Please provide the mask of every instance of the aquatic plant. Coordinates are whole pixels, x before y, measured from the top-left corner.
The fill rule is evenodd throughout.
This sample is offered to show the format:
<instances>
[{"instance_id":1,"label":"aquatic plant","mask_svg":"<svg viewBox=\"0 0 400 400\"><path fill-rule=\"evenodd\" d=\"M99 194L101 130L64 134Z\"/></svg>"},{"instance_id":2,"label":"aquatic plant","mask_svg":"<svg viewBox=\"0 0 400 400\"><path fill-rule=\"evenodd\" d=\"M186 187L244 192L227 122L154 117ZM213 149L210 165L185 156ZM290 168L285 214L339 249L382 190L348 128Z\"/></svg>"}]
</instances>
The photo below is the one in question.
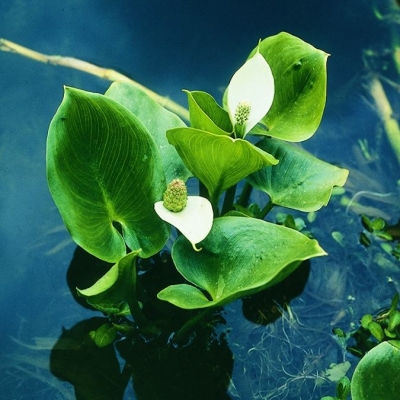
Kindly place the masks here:
<instances>
[{"instance_id":1,"label":"aquatic plant","mask_svg":"<svg viewBox=\"0 0 400 400\"><path fill-rule=\"evenodd\" d=\"M163 249L170 235L170 222L183 232L172 246L172 257L177 269L187 282L168 286L159 292L158 298L185 309L212 309L275 284L291 273L304 260L325 254L315 239L311 239L297 231L262 220L274 205L306 211L316 211L328 202L333 186L343 186L347 177L348 171L323 162L286 142L298 142L311 137L319 126L325 103L327 54L286 33L281 34L260 41L245 63L235 74L227 88L222 108L207 92L188 91L190 127L175 115L154 102L145 92L126 82L115 82L104 95L66 87L63 100L50 125L47 143L47 173L50 192L75 243L96 257L115 265L92 287L77 290L93 306L110 315L126 314L127 306L136 323L143 329L153 325L144 315L135 283L137 259L152 257ZM249 185L269 194L271 199L257 219L235 210L236 184L245 179ZM191 208L192 196L177 208L166 205L175 201L170 196L180 196L179 190L186 192L184 183L190 176L199 179L203 208ZM255 145L244 139L250 133L264 138ZM164 192L169 182L180 182L182 189ZM189 218L183 226L180 222L184 214ZM248 206L242 196L240 207ZM209 222L202 227L201 220Z\"/></svg>"},{"instance_id":2,"label":"aquatic plant","mask_svg":"<svg viewBox=\"0 0 400 400\"><path fill-rule=\"evenodd\" d=\"M347 345L347 350L356 356L361 357L361 361L357 364L351 380L351 394L353 400L367 400L381 398L387 400L394 400L398 398L398 387L400 382L398 372L398 368L400 361L400 312L398 308L399 295L397 293L393 298L389 309L380 312L375 315L369 314L364 315L361 320L361 326L357 329L347 333L337 328L333 331L341 341ZM323 400L334 399L346 399L347 395L350 391L350 383L347 377L346 391L341 396L324 398Z\"/></svg>"},{"instance_id":3,"label":"aquatic plant","mask_svg":"<svg viewBox=\"0 0 400 400\"><path fill-rule=\"evenodd\" d=\"M265 220L271 209L278 206L305 212L316 212L328 203L334 186L343 186L349 172L318 159L294 144L309 139L317 130L324 112L326 93L326 63L328 54L287 33L281 33L260 41L241 68L234 74L220 104L207 92L187 90L188 112L168 101L166 106L160 105L160 96L118 74L111 74L116 80L104 95L66 86L63 99L49 126L46 158L49 189L71 237L80 248L109 268L88 287L78 284L77 294L91 307L102 312L106 316L83 322L64 332L52 353L52 371L82 389L78 374L65 376L60 373L68 369L56 356L67 349L71 363L80 361L70 344L72 339L91 353L94 347L110 349L114 343L123 358L127 359L125 346L134 346L137 352L143 351L139 337L150 343L156 338L177 346L188 343L194 333L208 332L211 316L216 318L218 309L238 299L252 295L277 284L294 272L304 260L326 255L315 238L300 232L288 217L283 225ZM105 365L111 365L109 374L125 384L126 372L122 377L116 367L116 358L113 352ZM269 201L250 204L251 192L257 191L268 195ZM152 368L164 357L172 357L167 347L162 354L154 348ZM159 288L165 264L172 268L167 270L169 284ZM131 375L144 375L133 365ZM229 352L221 345L223 356L229 359ZM165 254L165 250L171 251L172 261ZM88 267L83 273L92 277ZM3 40L0 46L11 45ZM171 234L172 226L178 229ZM198 194L193 183L198 184Z\"/></svg>"}]
</instances>

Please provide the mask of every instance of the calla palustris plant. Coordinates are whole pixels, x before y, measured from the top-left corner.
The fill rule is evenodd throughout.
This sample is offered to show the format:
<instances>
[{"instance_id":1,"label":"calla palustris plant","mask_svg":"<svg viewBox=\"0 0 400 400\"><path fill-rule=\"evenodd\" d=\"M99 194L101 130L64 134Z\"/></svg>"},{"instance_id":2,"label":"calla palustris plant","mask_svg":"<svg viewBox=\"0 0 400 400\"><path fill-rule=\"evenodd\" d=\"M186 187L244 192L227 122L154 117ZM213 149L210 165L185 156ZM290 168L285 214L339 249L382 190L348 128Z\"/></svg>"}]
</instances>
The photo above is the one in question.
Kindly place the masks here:
<instances>
[{"instance_id":1,"label":"calla palustris plant","mask_svg":"<svg viewBox=\"0 0 400 400\"><path fill-rule=\"evenodd\" d=\"M349 172L323 162L282 140L293 142L305 140L315 133L322 117L326 94L326 54L286 32L261 40L247 60L231 79L221 105L210 95L201 91L187 91L190 120L189 127L176 115L166 110L140 89L128 83L116 82L102 95L66 87L63 100L50 125L47 143L47 174L50 191L68 230L77 244L96 257L114 264L113 268L93 286L79 291L94 306L109 314L122 315L129 309L138 327L146 324L136 286L136 264L139 259L151 257L161 251L169 240L179 235L172 247L172 258L177 269L188 283L163 288L157 297L185 309L209 309L257 292L277 283L293 272L302 261L326 254L317 242L296 231L258 219L242 216L223 215L234 208L236 183L247 179L247 184L267 193L272 204L304 211L316 210L328 203L333 186L343 186ZM186 182L191 177L199 180L201 195L187 193ZM256 145L247 140L248 135L264 135L264 139Z\"/></svg>"}]
</instances>

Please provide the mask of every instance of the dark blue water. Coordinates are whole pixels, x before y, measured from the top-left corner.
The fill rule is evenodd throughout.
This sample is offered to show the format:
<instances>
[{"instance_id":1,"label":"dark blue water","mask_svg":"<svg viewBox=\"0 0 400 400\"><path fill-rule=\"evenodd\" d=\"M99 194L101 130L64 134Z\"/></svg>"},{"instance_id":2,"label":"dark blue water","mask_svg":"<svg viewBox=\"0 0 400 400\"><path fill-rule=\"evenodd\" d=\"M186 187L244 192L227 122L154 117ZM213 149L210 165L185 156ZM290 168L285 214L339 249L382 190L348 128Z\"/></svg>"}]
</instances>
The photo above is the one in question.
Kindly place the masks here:
<instances>
[{"instance_id":1,"label":"dark blue water","mask_svg":"<svg viewBox=\"0 0 400 400\"><path fill-rule=\"evenodd\" d=\"M354 167L351 148L357 143L357 137L374 139L378 119L362 100L360 92L363 69L362 53L365 49L376 48L381 50L388 46L388 25L376 20L368 0L326 0L274 0L238 1L226 0L158 1L58 0L35 2L21 0L0 3L0 36L43 53L69 55L103 66L117 69L159 93L185 105L184 89L207 91L219 99L233 72L239 67L260 38L286 31L331 54L328 63L328 104L320 132L306 146L327 161ZM0 349L0 399L75 399L71 386L52 377L48 370L49 351L61 333L62 327L69 328L79 321L95 315L74 302L66 283L66 273L75 250L49 194L45 176L45 147L48 125L61 100L63 84L103 93L110 83L80 72L35 62L13 54L0 52L0 240L1 304ZM281 319L277 326L279 333L258 330L256 324L237 319L238 306L229 306L224 313L228 323L236 325L228 342L237 359L229 395L231 399L272 398L295 398L289 388L308 379L342 357L332 343L332 352L304 378L296 378L296 372L304 363L302 357L316 366L316 348L307 349L307 343L316 339L294 327L311 326L313 308L302 307L309 299L305 297L293 305L299 309L298 319ZM336 274L342 282L341 273L353 261L345 249L338 248L329 235L319 241L335 256L327 275ZM284 361L290 381L265 384L265 369L282 370L267 365L268 358ZM327 310L326 329L317 348L322 349L330 339L330 322L341 308ZM289 334L301 336L297 352L290 352ZM317 280L308 288L312 292L326 291L326 283ZM321 235L329 230L342 229L342 225L320 227ZM275 346L274 338L280 341L281 353L269 350ZM343 301L351 295L345 288L338 295ZM135 398L130 385L125 398ZM383 300L391 297L394 288L389 288ZM363 191L363 177L355 181ZM307 392L319 399L319 390ZM388 150L387 156L390 163L396 162ZM282 390L268 396L274 386ZM393 167L387 180L394 182ZM300 367L296 366L290 357L298 358ZM381 190L393 190L384 185Z\"/></svg>"}]
</instances>

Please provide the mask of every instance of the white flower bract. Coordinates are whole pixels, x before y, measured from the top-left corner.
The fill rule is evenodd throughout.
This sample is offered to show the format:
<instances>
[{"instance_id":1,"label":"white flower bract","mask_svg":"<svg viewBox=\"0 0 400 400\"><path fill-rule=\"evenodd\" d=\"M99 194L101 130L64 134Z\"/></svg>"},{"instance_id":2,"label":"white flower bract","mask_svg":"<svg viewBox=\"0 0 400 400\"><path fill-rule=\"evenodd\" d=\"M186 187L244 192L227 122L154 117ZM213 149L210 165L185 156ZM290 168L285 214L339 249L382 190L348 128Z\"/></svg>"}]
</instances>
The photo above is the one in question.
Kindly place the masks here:
<instances>
[{"instance_id":1,"label":"white flower bract","mask_svg":"<svg viewBox=\"0 0 400 400\"><path fill-rule=\"evenodd\" d=\"M246 62L233 76L229 84L227 92L227 106L230 118L236 135L242 138L267 114L272 104L274 96L274 78L270 66L262 55L257 51L255 55ZM248 105L249 111L246 121L236 119L244 105Z\"/></svg>"},{"instance_id":2,"label":"white flower bract","mask_svg":"<svg viewBox=\"0 0 400 400\"><path fill-rule=\"evenodd\" d=\"M208 234L212 228L213 218L213 212L211 204L207 199L199 196L188 196L186 206L182 211L176 212L172 212L165 208L162 201L156 202L154 206L156 212L160 218L174 226L189 240L196 251L201 251L196 246L196 244L202 241Z\"/></svg>"}]
</instances>

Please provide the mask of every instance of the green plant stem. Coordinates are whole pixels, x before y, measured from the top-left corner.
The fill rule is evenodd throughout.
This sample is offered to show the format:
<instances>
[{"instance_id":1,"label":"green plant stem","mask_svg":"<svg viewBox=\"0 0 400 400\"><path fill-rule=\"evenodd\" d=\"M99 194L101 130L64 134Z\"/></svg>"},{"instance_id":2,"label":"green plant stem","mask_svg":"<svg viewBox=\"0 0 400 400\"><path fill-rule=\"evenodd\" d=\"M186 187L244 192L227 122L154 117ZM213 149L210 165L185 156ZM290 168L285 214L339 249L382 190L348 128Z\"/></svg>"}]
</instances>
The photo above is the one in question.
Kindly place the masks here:
<instances>
[{"instance_id":1,"label":"green plant stem","mask_svg":"<svg viewBox=\"0 0 400 400\"><path fill-rule=\"evenodd\" d=\"M243 207L246 207L248 204L253 188L254 187L247 182L245 182L245 183L239 198L238 200L238 204Z\"/></svg>"},{"instance_id":2,"label":"green plant stem","mask_svg":"<svg viewBox=\"0 0 400 400\"><path fill-rule=\"evenodd\" d=\"M177 345L181 345L185 343L188 339L190 333L192 333L195 328L201 324L204 324L207 320L214 312L216 308L209 307L211 308L206 308L201 311L195 316L186 322L179 330L174 336L173 340Z\"/></svg>"},{"instance_id":3,"label":"green plant stem","mask_svg":"<svg viewBox=\"0 0 400 400\"><path fill-rule=\"evenodd\" d=\"M210 200L213 209L214 217L215 218L216 218L220 216L220 212L218 207L218 203L221 193L218 191L217 191L213 193L213 196L210 196L209 200Z\"/></svg>"},{"instance_id":4,"label":"green plant stem","mask_svg":"<svg viewBox=\"0 0 400 400\"><path fill-rule=\"evenodd\" d=\"M136 299L132 298L134 296L130 296L130 300L128 302L129 308L132 316L134 320L139 327L140 328L142 328L149 324L148 320L147 319L142 312L138 303Z\"/></svg>"},{"instance_id":5,"label":"green plant stem","mask_svg":"<svg viewBox=\"0 0 400 400\"><path fill-rule=\"evenodd\" d=\"M209 196L208 191L205 185L200 181L199 182L199 196L209 199Z\"/></svg>"},{"instance_id":6,"label":"green plant stem","mask_svg":"<svg viewBox=\"0 0 400 400\"><path fill-rule=\"evenodd\" d=\"M218 201L220 194L216 195L218 196L211 197L205 185L200 181L199 182L199 196L203 197L209 200L211 203L214 215L214 219L215 218L219 216Z\"/></svg>"},{"instance_id":7,"label":"green plant stem","mask_svg":"<svg viewBox=\"0 0 400 400\"><path fill-rule=\"evenodd\" d=\"M236 191L237 185L234 185L225 192L225 195L221 213L222 216L231 210L232 210L233 205Z\"/></svg>"},{"instance_id":8,"label":"green plant stem","mask_svg":"<svg viewBox=\"0 0 400 400\"><path fill-rule=\"evenodd\" d=\"M269 201L264 207L261 211L260 214L259 218L262 219L264 219L266 215L270 212L275 205L270 199Z\"/></svg>"},{"instance_id":9,"label":"green plant stem","mask_svg":"<svg viewBox=\"0 0 400 400\"><path fill-rule=\"evenodd\" d=\"M136 264L136 260L133 260L132 263L130 282L129 288L128 303L131 314L134 320L140 328L145 327L148 323L147 319L142 312L137 296L137 290L138 282L137 284Z\"/></svg>"},{"instance_id":10,"label":"green plant stem","mask_svg":"<svg viewBox=\"0 0 400 400\"><path fill-rule=\"evenodd\" d=\"M158 330L145 316L142 311L138 300L137 295L139 284L137 278L136 257L131 264L129 282L127 297L128 299L128 304L130 311L132 317L139 328L143 334L148 335L154 336L158 335Z\"/></svg>"}]
</instances>

